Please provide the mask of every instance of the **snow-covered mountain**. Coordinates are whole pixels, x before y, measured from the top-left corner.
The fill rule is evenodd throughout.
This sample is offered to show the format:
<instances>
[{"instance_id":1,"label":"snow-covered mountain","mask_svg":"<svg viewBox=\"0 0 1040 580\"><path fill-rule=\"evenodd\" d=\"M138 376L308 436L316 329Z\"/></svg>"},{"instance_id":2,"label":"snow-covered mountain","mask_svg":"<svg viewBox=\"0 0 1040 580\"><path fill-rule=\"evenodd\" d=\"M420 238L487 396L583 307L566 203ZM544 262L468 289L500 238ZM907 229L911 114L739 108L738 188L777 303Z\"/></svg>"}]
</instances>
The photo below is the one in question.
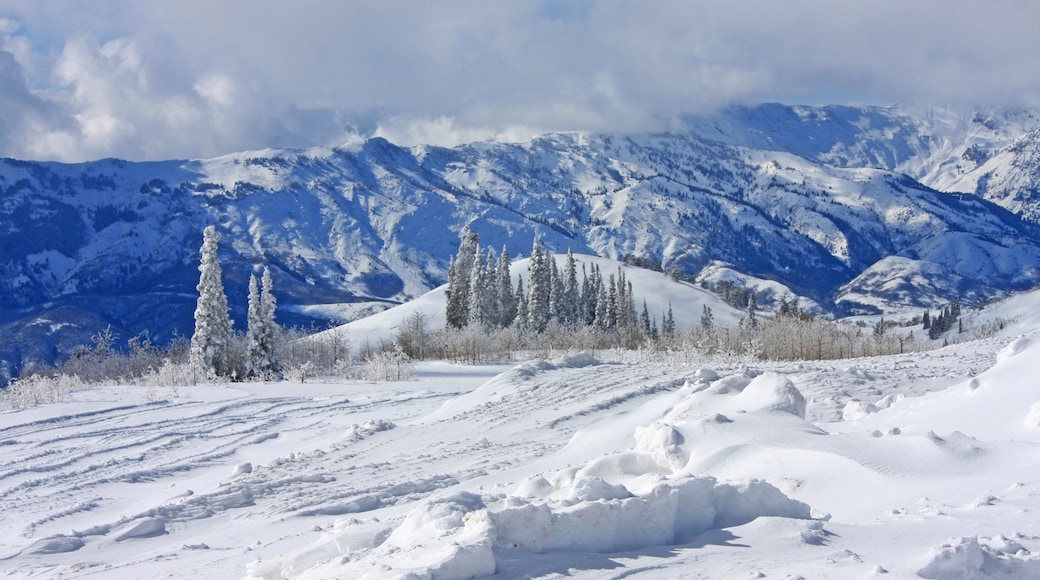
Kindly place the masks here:
<instances>
[{"instance_id":1,"label":"snow-covered mountain","mask_svg":"<svg viewBox=\"0 0 1040 580\"><path fill-rule=\"evenodd\" d=\"M483 244L526 254L536 236L555 252L576 251L617 259L632 254L693 276L728 276L812 299L835 313L938 305L952 299L989 298L1032 287L1040 277L1040 239L1034 190L1040 118L1036 111L834 107L812 108L765 105L688 119L685 129L671 133L618 136L555 133L522 143L474 143L453 148L399 147L379 138L340 148L254 151L205 160L132 163L116 160L69 164L0 160L0 357L8 374L28 359L53 360L109 323L121 338L144 332L163 342L173 333L190 334L202 228L212 223L222 232L221 258L234 316L242 319L248 275L264 265L273 266L280 323L352 318L420 295L442 283L463 228L479 232Z\"/></svg>"}]
</instances>

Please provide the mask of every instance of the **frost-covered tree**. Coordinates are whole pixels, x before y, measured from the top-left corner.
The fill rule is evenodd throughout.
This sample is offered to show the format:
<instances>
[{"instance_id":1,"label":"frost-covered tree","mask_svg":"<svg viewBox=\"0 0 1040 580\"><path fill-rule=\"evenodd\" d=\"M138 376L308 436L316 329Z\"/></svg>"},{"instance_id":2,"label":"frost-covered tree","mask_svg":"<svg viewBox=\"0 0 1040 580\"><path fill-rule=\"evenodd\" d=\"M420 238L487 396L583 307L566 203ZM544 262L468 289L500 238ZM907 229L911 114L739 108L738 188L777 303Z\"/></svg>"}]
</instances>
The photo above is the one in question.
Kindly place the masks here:
<instances>
[{"instance_id":1,"label":"frost-covered tree","mask_svg":"<svg viewBox=\"0 0 1040 580\"><path fill-rule=\"evenodd\" d=\"M256 378L280 378L281 369L275 351L275 336L277 328L274 318L276 307L276 301L272 293L273 284L270 269L265 267L260 285L255 275L250 276L248 308L247 347L247 375Z\"/></svg>"},{"instance_id":2,"label":"frost-covered tree","mask_svg":"<svg viewBox=\"0 0 1040 580\"><path fill-rule=\"evenodd\" d=\"M222 273L217 254L220 237L214 225L206 226L203 234L204 240L200 250L201 258L199 267L200 279L197 288L199 295L195 312L195 328L191 341L190 353L192 361L209 375L216 377L228 376L231 372L230 364L231 352L231 334L232 322L228 313L228 303L222 282Z\"/></svg>"},{"instance_id":3,"label":"frost-covered tree","mask_svg":"<svg viewBox=\"0 0 1040 580\"><path fill-rule=\"evenodd\" d=\"M500 254L497 269L498 296L499 302L499 313L500 315L499 326L503 328L509 327L517 317L517 299L513 293L510 270L512 262L507 248L504 245Z\"/></svg>"},{"instance_id":4,"label":"frost-covered tree","mask_svg":"<svg viewBox=\"0 0 1040 580\"><path fill-rule=\"evenodd\" d=\"M449 262L448 285L446 292L446 321L448 326L454 328L463 328L469 322L469 309L470 287L474 257L480 254L479 237L476 233L466 230L463 234L463 239L460 245L457 255L454 260Z\"/></svg>"},{"instance_id":5,"label":"frost-covered tree","mask_svg":"<svg viewBox=\"0 0 1040 580\"><path fill-rule=\"evenodd\" d=\"M713 314L711 308L706 305L703 305L702 310L702 314L700 320L700 324L703 330L710 332L714 329L714 321Z\"/></svg>"},{"instance_id":6,"label":"frost-covered tree","mask_svg":"<svg viewBox=\"0 0 1040 580\"><path fill-rule=\"evenodd\" d=\"M528 285L527 314L528 330L537 333L543 332L548 324L550 317L550 287L551 283L548 262L552 258L541 247L540 242L536 239L533 245L531 257L528 266Z\"/></svg>"},{"instance_id":7,"label":"frost-covered tree","mask_svg":"<svg viewBox=\"0 0 1040 580\"><path fill-rule=\"evenodd\" d=\"M645 298L643 301L641 314L640 317L640 323L642 332L647 336L651 336L651 322L647 305Z\"/></svg>"},{"instance_id":8,"label":"frost-covered tree","mask_svg":"<svg viewBox=\"0 0 1040 580\"><path fill-rule=\"evenodd\" d=\"M568 248L568 252L563 277L563 316L561 322L570 325L574 325L579 324L582 317L579 289L578 285L576 261L572 250Z\"/></svg>"},{"instance_id":9,"label":"frost-covered tree","mask_svg":"<svg viewBox=\"0 0 1040 580\"><path fill-rule=\"evenodd\" d=\"M520 332L525 332L528 327L528 301L524 291L523 278L519 278L514 296L517 306L517 312L513 324Z\"/></svg>"},{"instance_id":10,"label":"frost-covered tree","mask_svg":"<svg viewBox=\"0 0 1040 580\"><path fill-rule=\"evenodd\" d=\"M670 302L668 308L663 318L661 333L668 338L674 337L676 332L676 326L673 315L671 303Z\"/></svg>"},{"instance_id":11,"label":"frost-covered tree","mask_svg":"<svg viewBox=\"0 0 1040 580\"><path fill-rule=\"evenodd\" d=\"M486 260L479 254L475 255L471 272L469 302L469 313L468 324L480 328L489 330L497 326L500 318L498 310L498 283L494 266L495 258L493 249L489 248Z\"/></svg>"}]
</instances>

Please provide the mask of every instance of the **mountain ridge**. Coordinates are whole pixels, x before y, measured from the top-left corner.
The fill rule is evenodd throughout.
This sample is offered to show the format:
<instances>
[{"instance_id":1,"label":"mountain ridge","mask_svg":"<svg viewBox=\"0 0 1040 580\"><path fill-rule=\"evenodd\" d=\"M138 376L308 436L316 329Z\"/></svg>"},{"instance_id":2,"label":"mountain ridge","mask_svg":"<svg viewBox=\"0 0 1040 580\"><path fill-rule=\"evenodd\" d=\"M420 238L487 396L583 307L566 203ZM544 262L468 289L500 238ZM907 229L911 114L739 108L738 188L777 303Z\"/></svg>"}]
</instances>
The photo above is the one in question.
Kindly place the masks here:
<instances>
[{"instance_id":1,"label":"mountain ridge","mask_svg":"<svg viewBox=\"0 0 1040 580\"><path fill-rule=\"evenodd\" d=\"M378 137L339 148L267 149L196 160L134 163L111 159L77 164L0 160L0 325L5 337L0 352L9 377L27 360L51 361L66 355L68 343L86 343L91 333L111 324L123 339L144 332L159 342L190 333L201 231L212 222L224 236L220 255L233 314L242 323L248 274L271 265L284 325L348 317L414 298L442 283L463 229L477 231L485 245L524 255L537 237L554 252L574 251L618 259L633 254L694 278L721 266L753 279L778 283L836 315L933 307L952 299L989 300L1035 286L1040 277L1039 203L1029 181L1040 169L1040 128L1026 128L1036 112L963 110L919 119L900 109L763 105L756 108L730 108L709 118L687 119L687 131L636 135L549 133L523 143L473 143L450 148L430 146L400 147ZM928 184L972 184L974 191L940 190ZM975 146L976 162L962 157Z\"/></svg>"}]
</instances>

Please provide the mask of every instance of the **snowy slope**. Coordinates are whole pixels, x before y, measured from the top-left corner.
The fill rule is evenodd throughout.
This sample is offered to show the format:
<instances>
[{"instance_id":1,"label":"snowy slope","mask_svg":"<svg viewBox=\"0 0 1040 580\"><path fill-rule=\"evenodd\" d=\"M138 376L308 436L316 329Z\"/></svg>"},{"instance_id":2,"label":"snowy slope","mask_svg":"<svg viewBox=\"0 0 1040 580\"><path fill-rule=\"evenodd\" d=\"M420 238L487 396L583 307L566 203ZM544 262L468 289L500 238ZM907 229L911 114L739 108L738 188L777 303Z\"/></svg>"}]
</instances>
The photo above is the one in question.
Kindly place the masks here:
<instances>
[{"instance_id":1,"label":"snowy slope","mask_svg":"<svg viewBox=\"0 0 1040 580\"><path fill-rule=\"evenodd\" d=\"M1036 293L986 307L979 315L1007 321L1006 336L908 356L784 364L719 360L665 363L605 363L586 353L497 367L459 367L437 362L417 366L415 381L379 384L333 378L324 382L151 387L114 386L74 391L67 402L0 413L0 523L0 570L12 577L378 578L433 577L751 577L1032 578L1040 575L1040 415L1035 380L1040 343ZM648 276L640 282L646 294L667 293L669 282Z\"/></svg>"}]
</instances>

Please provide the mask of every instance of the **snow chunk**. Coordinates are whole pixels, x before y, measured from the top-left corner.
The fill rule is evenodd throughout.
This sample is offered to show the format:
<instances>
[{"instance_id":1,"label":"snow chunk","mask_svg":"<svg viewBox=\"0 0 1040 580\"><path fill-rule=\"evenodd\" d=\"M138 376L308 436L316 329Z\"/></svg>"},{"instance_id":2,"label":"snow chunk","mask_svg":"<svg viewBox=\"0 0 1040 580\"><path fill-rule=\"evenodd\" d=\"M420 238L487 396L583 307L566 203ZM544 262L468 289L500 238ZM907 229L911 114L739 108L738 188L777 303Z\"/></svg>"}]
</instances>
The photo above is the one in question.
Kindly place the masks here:
<instances>
[{"instance_id":1,"label":"snow chunk","mask_svg":"<svg viewBox=\"0 0 1040 580\"><path fill-rule=\"evenodd\" d=\"M806 411L806 400L802 394L789 379L776 373L768 372L753 379L736 398L746 411L773 411L793 414L804 419Z\"/></svg>"},{"instance_id":2,"label":"snow chunk","mask_svg":"<svg viewBox=\"0 0 1040 580\"><path fill-rule=\"evenodd\" d=\"M687 453L681 447L685 441L684 436L671 425L664 423L655 423L650 425L642 426L635 428L636 449L649 454L652 459L663 467L668 468L673 472L682 469L686 464L689 458Z\"/></svg>"},{"instance_id":3,"label":"snow chunk","mask_svg":"<svg viewBox=\"0 0 1040 580\"><path fill-rule=\"evenodd\" d=\"M862 419L873 413L875 413L879 410L877 406L873 404L860 401L850 401L844 408L842 414L843 420L848 421Z\"/></svg>"},{"instance_id":4,"label":"snow chunk","mask_svg":"<svg viewBox=\"0 0 1040 580\"><path fill-rule=\"evenodd\" d=\"M1030 554L1021 545L1002 536L992 539L973 537L958 538L931 551L929 563L917 572L920 577L933 579L1032 578L1040 577L1040 557Z\"/></svg>"},{"instance_id":5,"label":"snow chunk","mask_svg":"<svg viewBox=\"0 0 1040 580\"><path fill-rule=\"evenodd\" d=\"M253 465L249 462L244 462L235 466L232 476L235 477L252 473L253 469Z\"/></svg>"}]
</instances>

